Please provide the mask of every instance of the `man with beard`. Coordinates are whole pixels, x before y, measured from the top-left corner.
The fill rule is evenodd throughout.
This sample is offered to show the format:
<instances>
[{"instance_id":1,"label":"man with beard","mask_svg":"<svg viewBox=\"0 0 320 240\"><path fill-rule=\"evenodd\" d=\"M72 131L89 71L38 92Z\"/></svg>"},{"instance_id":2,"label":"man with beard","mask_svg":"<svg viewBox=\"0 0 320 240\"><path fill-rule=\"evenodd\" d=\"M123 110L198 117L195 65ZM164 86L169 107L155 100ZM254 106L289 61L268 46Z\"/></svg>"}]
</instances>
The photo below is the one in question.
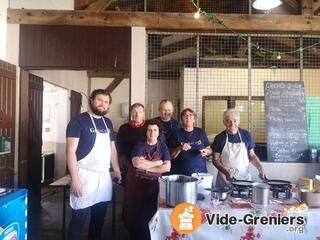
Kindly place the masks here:
<instances>
[{"instance_id":1,"label":"man with beard","mask_svg":"<svg viewBox=\"0 0 320 240\"><path fill-rule=\"evenodd\" d=\"M114 141L113 127L111 121L103 115L107 113L112 100L111 95L103 89L96 89L91 94L89 101L90 107L89 111L80 114L69 122L66 133L67 139L67 162L71 178L70 204L72 209L72 216L69 227L68 239L82 239L82 232L87 218L90 212L91 216L88 235L89 239L101 239L101 235L108 202L110 202L112 197L112 181L109 170L111 162L113 169L115 178L121 181L121 176L116 149Z\"/></svg>"},{"instance_id":2,"label":"man with beard","mask_svg":"<svg viewBox=\"0 0 320 240\"><path fill-rule=\"evenodd\" d=\"M161 121L163 127L163 131L161 136L161 140L164 140L166 144L167 142L170 137L174 132L182 127L180 123L172 117L174 110L174 109L173 105L171 101L167 99L164 99L160 102L159 107L159 112L160 116L155 119L157 119Z\"/></svg>"}]
</instances>

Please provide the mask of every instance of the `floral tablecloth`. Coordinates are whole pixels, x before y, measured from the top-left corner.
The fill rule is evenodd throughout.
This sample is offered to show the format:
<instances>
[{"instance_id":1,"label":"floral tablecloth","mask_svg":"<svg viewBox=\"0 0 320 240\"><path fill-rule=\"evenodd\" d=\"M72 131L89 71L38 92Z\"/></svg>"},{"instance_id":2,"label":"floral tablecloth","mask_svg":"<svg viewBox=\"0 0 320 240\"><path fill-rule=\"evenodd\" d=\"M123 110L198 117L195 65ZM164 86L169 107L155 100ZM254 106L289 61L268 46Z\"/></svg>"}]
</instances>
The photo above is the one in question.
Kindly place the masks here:
<instances>
[{"instance_id":1,"label":"floral tablecloth","mask_svg":"<svg viewBox=\"0 0 320 240\"><path fill-rule=\"evenodd\" d=\"M235 204L229 201L213 206L209 199L208 199L197 204L202 213L202 224L193 234L183 235L176 232L172 227L170 220L172 209L165 206L162 202L157 212L149 223L149 226L152 240L180 240L184 239L197 240L252 240L258 240L262 239L267 240L320 240L320 209L309 209L303 213L289 212L287 210L291 205L279 204L270 204L266 207L250 204ZM234 216L239 219L243 218L248 213L254 216L285 216L303 216L304 220L305 220L303 225L263 225L259 224L253 225L249 225L237 222L238 223L232 225L228 224L215 224L209 225L205 217L205 213L218 214L222 216L226 214L230 216Z\"/></svg>"}]
</instances>

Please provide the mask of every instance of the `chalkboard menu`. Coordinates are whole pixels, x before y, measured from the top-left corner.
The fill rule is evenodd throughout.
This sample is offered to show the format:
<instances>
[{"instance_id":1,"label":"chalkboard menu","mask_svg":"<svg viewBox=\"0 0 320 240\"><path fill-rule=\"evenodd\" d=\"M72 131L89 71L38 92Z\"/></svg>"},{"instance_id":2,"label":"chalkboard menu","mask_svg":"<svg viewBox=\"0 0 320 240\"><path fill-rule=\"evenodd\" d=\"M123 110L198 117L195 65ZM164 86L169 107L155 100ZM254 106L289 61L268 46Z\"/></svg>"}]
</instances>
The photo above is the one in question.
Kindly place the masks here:
<instances>
[{"instance_id":1,"label":"chalkboard menu","mask_svg":"<svg viewBox=\"0 0 320 240\"><path fill-rule=\"evenodd\" d=\"M268 161L277 162L309 162L309 156L307 136L307 130L306 107L304 93L304 84L300 81L264 81L265 106L267 137L267 146Z\"/></svg>"}]
</instances>

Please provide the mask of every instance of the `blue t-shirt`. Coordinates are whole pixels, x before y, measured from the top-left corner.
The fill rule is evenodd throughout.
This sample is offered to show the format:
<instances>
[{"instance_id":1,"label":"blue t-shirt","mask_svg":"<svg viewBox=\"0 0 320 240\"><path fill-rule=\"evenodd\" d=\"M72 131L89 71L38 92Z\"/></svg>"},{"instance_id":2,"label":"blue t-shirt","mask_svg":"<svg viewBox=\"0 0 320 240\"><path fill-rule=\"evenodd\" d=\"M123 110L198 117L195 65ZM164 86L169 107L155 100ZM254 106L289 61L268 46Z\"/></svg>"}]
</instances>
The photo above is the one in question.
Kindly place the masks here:
<instances>
[{"instance_id":1,"label":"blue t-shirt","mask_svg":"<svg viewBox=\"0 0 320 240\"><path fill-rule=\"evenodd\" d=\"M149 145L144 142L139 142L135 145L133 150L132 153L132 157L145 157L145 154L148 154L150 156L158 156L156 160L169 160L171 159L169 151L167 146L164 142L160 141L158 141L157 145ZM158 153L155 152L158 151Z\"/></svg>"},{"instance_id":2,"label":"blue t-shirt","mask_svg":"<svg viewBox=\"0 0 320 240\"><path fill-rule=\"evenodd\" d=\"M161 136L160 136L163 141L167 142L168 140L175 131L181 128L182 128L181 123L176 120L172 118L171 117L170 121L164 121L159 117L155 118L161 122L163 127Z\"/></svg>"},{"instance_id":3,"label":"blue t-shirt","mask_svg":"<svg viewBox=\"0 0 320 240\"><path fill-rule=\"evenodd\" d=\"M179 174L190 175L196 172L203 173L207 173L206 162L206 158L202 157L199 150L203 149L209 146L209 142L207 137L203 129L195 127L192 132L187 132L182 128L177 130L170 138L168 142L168 148L175 148L185 143L189 143L191 145L191 149L187 151L181 151L174 161L172 159L171 166L171 174Z\"/></svg>"},{"instance_id":4,"label":"blue t-shirt","mask_svg":"<svg viewBox=\"0 0 320 240\"><path fill-rule=\"evenodd\" d=\"M70 121L67 127L66 133L66 137L80 138L76 152L77 161L82 159L89 154L93 147L95 142L96 136L95 129L90 117L90 115L86 112L80 114L74 118ZM97 128L100 133L109 133L110 141L114 141L114 136L112 123L111 123L110 119L104 117L105 122L107 126L107 130L102 118L97 118L93 117L94 122Z\"/></svg>"},{"instance_id":5,"label":"blue t-shirt","mask_svg":"<svg viewBox=\"0 0 320 240\"><path fill-rule=\"evenodd\" d=\"M233 143L240 143L242 138L242 142L244 142L246 147L248 151L254 148L255 146L255 144L250 132L247 131L243 129L239 128L237 133L233 135L228 133L228 142ZM212 147L213 152L220 153L220 155L226 143L226 129L219 134L216 136L213 142L211 147ZM240 132L241 138L240 140L239 132Z\"/></svg>"}]
</instances>

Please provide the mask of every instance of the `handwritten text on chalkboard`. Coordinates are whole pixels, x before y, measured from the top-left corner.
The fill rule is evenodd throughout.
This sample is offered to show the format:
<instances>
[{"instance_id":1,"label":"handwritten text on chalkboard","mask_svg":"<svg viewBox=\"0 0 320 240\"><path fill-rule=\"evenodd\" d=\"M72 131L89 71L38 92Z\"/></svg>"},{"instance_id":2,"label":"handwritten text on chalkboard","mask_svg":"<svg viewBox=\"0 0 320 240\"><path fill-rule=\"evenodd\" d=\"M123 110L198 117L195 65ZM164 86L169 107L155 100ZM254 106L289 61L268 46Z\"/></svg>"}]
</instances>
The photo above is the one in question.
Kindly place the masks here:
<instances>
[{"instance_id":1,"label":"handwritten text on chalkboard","mask_svg":"<svg viewBox=\"0 0 320 240\"><path fill-rule=\"evenodd\" d=\"M309 158L308 157L307 127L306 110L303 82L297 81L265 81L264 84L266 121L267 135L267 144L268 161L277 162L307 162Z\"/></svg>"}]
</instances>

